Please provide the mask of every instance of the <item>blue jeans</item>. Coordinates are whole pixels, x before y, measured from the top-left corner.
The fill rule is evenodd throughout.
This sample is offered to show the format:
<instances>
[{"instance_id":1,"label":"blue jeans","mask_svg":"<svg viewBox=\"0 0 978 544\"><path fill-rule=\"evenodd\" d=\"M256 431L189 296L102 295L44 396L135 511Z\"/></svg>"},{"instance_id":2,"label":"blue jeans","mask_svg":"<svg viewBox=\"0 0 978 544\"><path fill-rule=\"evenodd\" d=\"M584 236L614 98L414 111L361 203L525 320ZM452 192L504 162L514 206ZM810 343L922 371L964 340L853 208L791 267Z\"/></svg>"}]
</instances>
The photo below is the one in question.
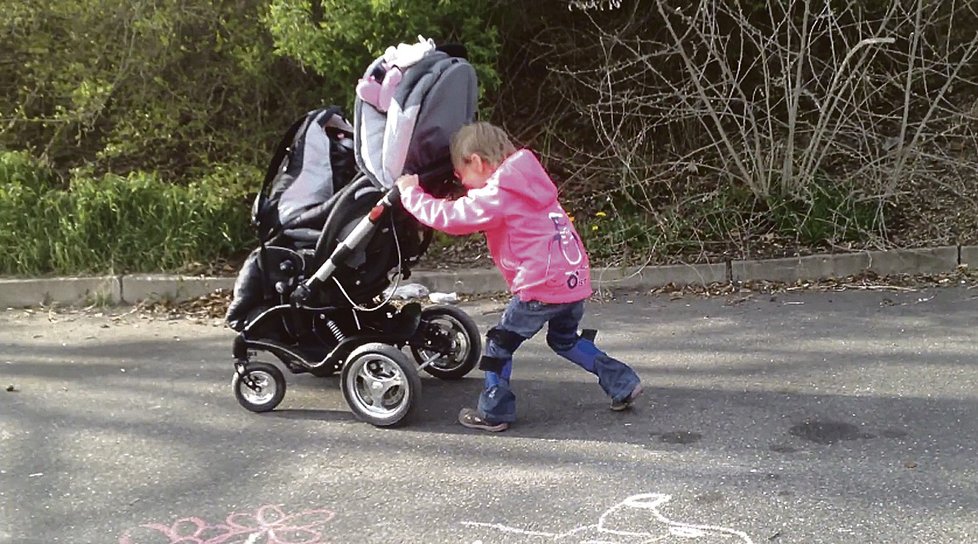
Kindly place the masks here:
<instances>
[{"instance_id":1,"label":"blue jeans","mask_svg":"<svg viewBox=\"0 0 978 544\"><path fill-rule=\"evenodd\" d=\"M578 328L584 312L584 301L560 304L549 304L536 301L525 302L514 296L507 306L498 325L488 332L482 367L485 371L485 387L480 395L478 408L481 416L492 423L515 421L515 396L510 387L513 354L522 343L531 338L548 324L547 344L558 354L597 376L599 384L608 396L617 401L623 400L629 396L640 380L634 371L627 365L609 356L596 347L592 341L579 335Z\"/></svg>"}]
</instances>

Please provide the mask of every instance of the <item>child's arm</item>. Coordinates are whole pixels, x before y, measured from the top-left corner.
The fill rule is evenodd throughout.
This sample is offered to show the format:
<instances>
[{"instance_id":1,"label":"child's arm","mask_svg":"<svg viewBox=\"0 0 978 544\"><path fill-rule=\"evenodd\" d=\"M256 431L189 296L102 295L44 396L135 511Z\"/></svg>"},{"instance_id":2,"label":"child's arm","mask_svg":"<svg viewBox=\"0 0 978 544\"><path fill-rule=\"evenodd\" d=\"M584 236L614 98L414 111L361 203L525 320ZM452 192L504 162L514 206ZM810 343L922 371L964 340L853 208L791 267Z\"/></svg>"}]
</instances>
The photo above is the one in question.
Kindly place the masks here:
<instances>
[{"instance_id":1,"label":"child's arm","mask_svg":"<svg viewBox=\"0 0 978 544\"><path fill-rule=\"evenodd\" d=\"M466 195L456 200L439 199L428 194L415 183L403 183L399 179L401 201L405 209L421 223L435 229L454 235L465 235L492 229L502 221L503 211L497 186L493 186L471 191Z\"/></svg>"}]
</instances>

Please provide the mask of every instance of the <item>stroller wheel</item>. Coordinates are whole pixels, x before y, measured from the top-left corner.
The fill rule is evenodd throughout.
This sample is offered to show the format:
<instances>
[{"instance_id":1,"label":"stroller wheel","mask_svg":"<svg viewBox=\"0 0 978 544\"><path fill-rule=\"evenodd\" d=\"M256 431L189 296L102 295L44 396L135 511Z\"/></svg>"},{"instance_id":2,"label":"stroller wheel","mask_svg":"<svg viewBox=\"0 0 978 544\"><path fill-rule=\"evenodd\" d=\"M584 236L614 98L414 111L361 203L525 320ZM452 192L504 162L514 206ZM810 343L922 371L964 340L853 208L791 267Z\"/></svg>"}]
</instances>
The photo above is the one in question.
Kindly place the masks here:
<instances>
[{"instance_id":1,"label":"stroller wheel","mask_svg":"<svg viewBox=\"0 0 978 544\"><path fill-rule=\"evenodd\" d=\"M232 382L232 386L236 398L243 407L250 411L259 413L273 410L284 398L286 383L284 376L277 366L267 363L255 362L248 363L243 373L235 372Z\"/></svg>"},{"instance_id":2,"label":"stroller wheel","mask_svg":"<svg viewBox=\"0 0 978 544\"><path fill-rule=\"evenodd\" d=\"M416 361L423 366L423 370L434 377L445 380L461 379L475 367L479 359L482 348L478 327L469 315L460 309L452 306L433 306L424 309L421 314L421 345L411 343L411 351Z\"/></svg>"},{"instance_id":3,"label":"stroller wheel","mask_svg":"<svg viewBox=\"0 0 978 544\"><path fill-rule=\"evenodd\" d=\"M394 426L406 421L416 410L421 394L421 380L416 368L410 363L402 352L390 345L379 343L368 343L358 348L351 353L344 364L341 375L341 384L344 398L357 417L373 425L383 427Z\"/></svg>"}]
</instances>

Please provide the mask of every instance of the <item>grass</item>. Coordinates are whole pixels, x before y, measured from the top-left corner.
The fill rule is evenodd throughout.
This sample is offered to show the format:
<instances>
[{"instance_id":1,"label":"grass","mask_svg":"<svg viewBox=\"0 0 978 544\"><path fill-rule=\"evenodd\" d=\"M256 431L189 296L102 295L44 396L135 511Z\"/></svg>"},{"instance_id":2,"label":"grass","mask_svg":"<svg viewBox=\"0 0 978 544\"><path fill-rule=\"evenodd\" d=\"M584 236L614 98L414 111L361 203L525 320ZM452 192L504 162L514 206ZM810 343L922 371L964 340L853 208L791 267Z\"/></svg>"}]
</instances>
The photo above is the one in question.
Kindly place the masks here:
<instances>
[{"instance_id":1,"label":"grass","mask_svg":"<svg viewBox=\"0 0 978 544\"><path fill-rule=\"evenodd\" d=\"M673 196L658 205L637 206L634 199L618 194L604 200L598 209L573 213L577 229L597 266L631 265L649 263L712 261L728 258L752 258L783 255L849 244L857 245L870 239L879 228L878 207L876 201L862 200L847 184L832 184L819 179L805 195L758 197L745 188L732 185L694 190L684 196Z\"/></svg>"},{"instance_id":2,"label":"grass","mask_svg":"<svg viewBox=\"0 0 978 544\"><path fill-rule=\"evenodd\" d=\"M97 179L79 176L70 180L66 188L59 188L56 183L24 171L31 165L0 160L0 206L0 275L34 275L176 271L195 263L204 263L229 257L248 249L254 244L243 178L248 176L255 186L260 178L257 173L234 169L218 171L218 175L186 186L168 184L149 173L136 173L125 177L109 175Z\"/></svg>"}]
</instances>

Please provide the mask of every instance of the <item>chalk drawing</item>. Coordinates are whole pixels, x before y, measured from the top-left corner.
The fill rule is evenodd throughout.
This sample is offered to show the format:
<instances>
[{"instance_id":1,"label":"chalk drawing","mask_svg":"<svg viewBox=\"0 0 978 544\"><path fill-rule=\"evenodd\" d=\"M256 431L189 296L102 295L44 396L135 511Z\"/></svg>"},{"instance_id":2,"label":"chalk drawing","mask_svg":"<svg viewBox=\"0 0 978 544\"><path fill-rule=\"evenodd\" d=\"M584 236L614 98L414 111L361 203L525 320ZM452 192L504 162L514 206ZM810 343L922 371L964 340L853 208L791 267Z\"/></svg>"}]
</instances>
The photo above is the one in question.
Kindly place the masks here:
<instances>
[{"instance_id":1,"label":"chalk drawing","mask_svg":"<svg viewBox=\"0 0 978 544\"><path fill-rule=\"evenodd\" d=\"M321 509L308 510L289 515L279 506L266 504L253 513L231 513L224 521L212 524L198 517L181 518L169 525L154 523L145 524L125 532L119 539L119 544L323 544L327 542L321 528L336 515L332 511Z\"/></svg>"},{"instance_id":2,"label":"chalk drawing","mask_svg":"<svg viewBox=\"0 0 978 544\"><path fill-rule=\"evenodd\" d=\"M739 542L745 544L754 544L748 535L741 531L715 526L683 523L669 519L660 512L659 508L671 500L671 495L656 493L646 493L631 496L616 504L600 515L596 524L579 526L564 532L551 532L522 529L501 524L469 521L461 522L465 526L482 528L503 533L550 541L571 542L582 544L626 544L681 541L682 542L699 542L722 543ZM652 521L665 526L640 530L623 530L624 526L631 527L635 526L648 527Z\"/></svg>"}]
</instances>

